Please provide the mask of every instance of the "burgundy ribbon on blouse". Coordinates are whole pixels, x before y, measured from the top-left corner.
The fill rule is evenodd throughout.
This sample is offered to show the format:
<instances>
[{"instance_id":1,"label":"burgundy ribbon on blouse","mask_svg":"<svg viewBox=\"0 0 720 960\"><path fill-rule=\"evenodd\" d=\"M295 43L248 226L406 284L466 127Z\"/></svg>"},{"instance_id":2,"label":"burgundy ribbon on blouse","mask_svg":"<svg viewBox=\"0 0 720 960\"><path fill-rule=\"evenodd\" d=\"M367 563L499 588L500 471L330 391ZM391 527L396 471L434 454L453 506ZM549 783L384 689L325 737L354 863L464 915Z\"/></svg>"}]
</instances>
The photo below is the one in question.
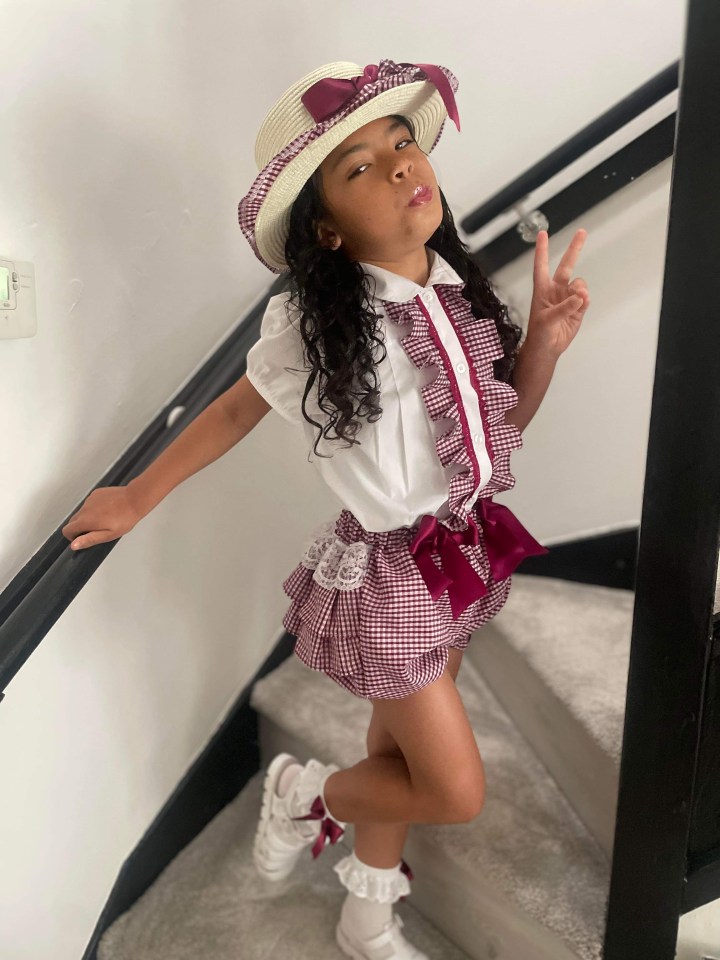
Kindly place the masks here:
<instances>
[{"instance_id":1,"label":"burgundy ribbon on blouse","mask_svg":"<svg viewBox=\"0 0 720 960\"><path fill-rule=\"evenodd\" d=\"M313 859L318 857L325 847L327 840L333 845L345 831L330 817L326 815L326 811L321 797L319 794L313 802L310 814L298 817L291 817L292 820L321 820L321 830L312 848Z\"/></svg>"},{"instance_id":2,"label":"burgundy ribbon on blouse","mask_svg":"<svg viewBox=\"0 0 720 960\"><path fill-rule=\"evenodd\" d=\"M475 545L479 542L479 532L473 516L468 514L468 528L462 531L451 531L434 515L423 515L417 532L410 543L410 550L433 599L437 600L447 587L453 619L457 619L471 603L488 593L488 587L461 551L460 544ZM527 556L546 554L549 550L536 541L507 507L488 498L479 498L478 503L491 572L495 581L506 579ZM431 555L434 550L439 554L443 569L438 569Z\"/></svg>"},{"instance_id":3,"label":"burgundy ribbon on blouse","mask_svg":"<svg viewBox=\"0 0 720 960\"><path fill-rule=\"evenodd\" d=\"M438 66L431 64L400 63L388 66L386 61L382 68L375 64L368 64L361 75L350 78L338 78L332 77L322 78L314 84L301 96L301 100L316 122L321 122L336 112L355 96L365 85L376 81L381 74L403 73L403 70L396 70L395 67L413 67L425 73L438 90L444 103L449 117L453 120L460 132L459 114L452 87L447 77Z\"/></svg>"}]
</instances>

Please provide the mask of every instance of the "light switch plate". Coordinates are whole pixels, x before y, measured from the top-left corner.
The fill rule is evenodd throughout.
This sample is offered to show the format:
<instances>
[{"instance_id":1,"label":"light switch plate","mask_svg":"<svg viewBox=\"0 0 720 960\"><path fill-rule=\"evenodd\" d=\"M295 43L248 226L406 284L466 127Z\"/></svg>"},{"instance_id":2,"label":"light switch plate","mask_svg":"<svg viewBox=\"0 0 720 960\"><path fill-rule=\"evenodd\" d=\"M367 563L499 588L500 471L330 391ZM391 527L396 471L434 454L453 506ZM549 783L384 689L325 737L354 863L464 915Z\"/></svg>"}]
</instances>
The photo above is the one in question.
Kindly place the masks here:
<instances>
[{"instance_id":1,"label":"light switch plate","mask_svg":"<svg viewBox=\"0 0 720 960\"><path fill-rule=\"evenodd\" d=\"M29 262L14 260L12 258L0 256L0 339L14 339L32 337L37 334L37 327L34 265Z\"/></svg>"}]
</instances>

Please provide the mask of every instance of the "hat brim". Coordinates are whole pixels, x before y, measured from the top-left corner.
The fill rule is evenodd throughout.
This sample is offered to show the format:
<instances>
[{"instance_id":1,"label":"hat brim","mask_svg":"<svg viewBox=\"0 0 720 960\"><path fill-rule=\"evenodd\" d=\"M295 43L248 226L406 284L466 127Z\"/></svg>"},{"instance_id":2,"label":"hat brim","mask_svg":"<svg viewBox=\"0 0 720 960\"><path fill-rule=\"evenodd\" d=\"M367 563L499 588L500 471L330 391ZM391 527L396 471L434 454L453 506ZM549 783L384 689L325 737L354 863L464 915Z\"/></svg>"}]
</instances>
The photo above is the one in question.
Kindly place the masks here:
<instances>
[{"instance_id":1,"label":"hat brim","mask_svg":"<svg viewBox=\"0 0 720 960\"><path fill-rule=\"evenodd\" d=\"M284 252L292 206L306 182L327 156L352 133L373 120L393 114L402 114L413 122L418 145L427 155L432 151L440 138L447 115L445 104L437 88L426 80L420 80L386 90L359 107L316 139L304 146L297 155L289 161L270 183L254 224L255 243L261 257L268 267L278 273L287 270ZM270 180L274 174L273 165L269 164L259 175L258 180L265 176Z\"/></svg>"}]
</instances>

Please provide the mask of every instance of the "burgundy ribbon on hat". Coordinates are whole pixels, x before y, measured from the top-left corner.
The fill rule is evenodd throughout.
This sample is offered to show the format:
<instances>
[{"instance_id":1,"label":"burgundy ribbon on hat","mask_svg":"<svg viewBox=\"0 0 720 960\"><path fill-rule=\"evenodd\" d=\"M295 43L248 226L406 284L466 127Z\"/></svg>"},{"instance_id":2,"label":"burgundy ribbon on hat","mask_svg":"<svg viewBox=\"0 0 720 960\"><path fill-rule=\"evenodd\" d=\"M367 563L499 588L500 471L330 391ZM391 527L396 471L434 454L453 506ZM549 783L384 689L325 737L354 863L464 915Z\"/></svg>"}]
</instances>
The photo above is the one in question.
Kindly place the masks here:
<instances>
[{"instance_id":1,"label":"burgundy ribbon on hat","mask_svg":"<svg viewBox=\"0 0 720 960\"><path fill-rule=\"evenodd\" d=\"M424 515L409 547L433 600L437 600L447 587L453 619L457 619L471 603L488 593L488 587L461 551L460 544L475 545L479 542L478 528L473 516L467 515L468 527L462 531L451 531L434 515ZM506 579L527 556L546 554L550 551L541 545L522 525L508 507L489 498L480 498L478 504L491 572L495 581ZM434 550L440 555L442 570L437 567L431 555Z\"/></svg>"},{"instance_id":2,"label":"burgundy ribbon on hat","mask_svg":"<svg viewBox=\"0 0 720 960\"><path fill-rule=\"evenodd\" d=\"M327 815L321 796L319 794L313 802L310 813L306 815L297 817L291 817L292 820L322 820L320 832L312 848L312 855L314 859L318 857L325 847L327 841L334 845L340 837L345 831L337 822Z\"/></svg>"},{"instance_id":3,"label":"burgundy ribbon on hat","mask_svg":"<svg viewBox=\"0 0 720 960\"><path fill-rule=\"evenodd\" d=\"M385 75L405 72L394 67L411 67L425 73L438 90L444 103L449 117L453 120L460 132L459 114L452 87L447 77L438 66L431 64L402 63L386 67L391 61L382 61L381 65L368 64L361 75L350 78L326 77L316 82L301 96L301 100L316 122L320 122L331 116L355 96L366 84L374 82Z\"/></svg>"}]
</instances>

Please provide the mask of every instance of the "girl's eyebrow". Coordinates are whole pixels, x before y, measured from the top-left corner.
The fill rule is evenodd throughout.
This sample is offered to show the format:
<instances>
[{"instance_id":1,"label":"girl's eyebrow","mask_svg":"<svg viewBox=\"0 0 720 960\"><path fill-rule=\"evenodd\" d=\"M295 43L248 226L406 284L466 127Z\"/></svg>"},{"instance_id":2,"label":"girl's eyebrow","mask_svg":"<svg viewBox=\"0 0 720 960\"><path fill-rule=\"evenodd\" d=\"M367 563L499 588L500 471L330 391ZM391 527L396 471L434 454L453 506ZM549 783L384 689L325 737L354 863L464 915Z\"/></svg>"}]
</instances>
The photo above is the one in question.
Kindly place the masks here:
<instances>
[{"instance_id":1,"label":"girl's eyebrow","mask_svg":"<svg viewBox=\"0 0 720 960\"><path fill-rule=\"evenodd\" d=\"M332 165L331 170L333 172L344 158L353 153L357 152L368 147L368 143L358 143L344 150L336 159ZM386 130L386 137L390 135L396 129L401 126L405 126L401 121L395 120L391 124Z\"/></svg>"}]
</instances>

